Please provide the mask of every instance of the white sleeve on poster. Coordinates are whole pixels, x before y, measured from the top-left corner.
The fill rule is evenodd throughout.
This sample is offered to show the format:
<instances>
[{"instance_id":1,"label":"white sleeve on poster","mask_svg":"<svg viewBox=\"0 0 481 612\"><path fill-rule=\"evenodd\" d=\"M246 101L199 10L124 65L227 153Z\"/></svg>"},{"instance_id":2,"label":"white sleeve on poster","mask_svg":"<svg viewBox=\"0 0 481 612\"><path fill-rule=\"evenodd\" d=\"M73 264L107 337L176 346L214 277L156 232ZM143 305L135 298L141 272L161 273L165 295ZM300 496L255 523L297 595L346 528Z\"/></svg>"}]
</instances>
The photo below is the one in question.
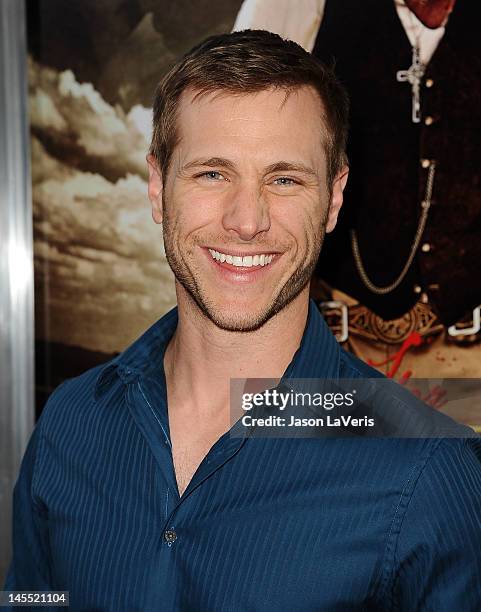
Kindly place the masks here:
<instances>
[{"instance_id":1,"label":"white sleeve on poster","mask_svg":"<svg viewBox=\"0 0 481 612\"><path fill-rule=\"evenodd\" d=\"M326 0L244 0L234 24L233 31L248 29L265 29L277 33L283 37L297 42L307 50L312 51L322 19Z\"/></svg>"}]
</instances>

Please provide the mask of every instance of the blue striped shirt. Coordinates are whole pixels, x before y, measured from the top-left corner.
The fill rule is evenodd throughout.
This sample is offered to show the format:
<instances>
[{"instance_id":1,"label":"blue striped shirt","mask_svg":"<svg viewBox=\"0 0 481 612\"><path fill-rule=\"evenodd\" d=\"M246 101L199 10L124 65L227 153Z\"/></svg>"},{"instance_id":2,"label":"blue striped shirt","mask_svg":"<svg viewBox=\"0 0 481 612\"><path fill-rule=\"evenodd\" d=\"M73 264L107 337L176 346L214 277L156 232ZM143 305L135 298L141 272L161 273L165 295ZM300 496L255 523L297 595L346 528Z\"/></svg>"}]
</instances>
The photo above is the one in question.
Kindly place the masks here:
<instances>
[{"instance_id":1,"label":"blue striped shirt","mask_svg":"<svg viewBox=\"0 0 481 612\"><path fill-rule=\"evenodd\" d=\"M173 309L116 359L60 386L51 397L31 437L14 493L14 554L5 589L70 591L71 610L189 612L407 610L480 612L481 608L481 454L479 439L364 439L234 438L227 432L213 445L180 498L177 489L170 444L163 356L177 323L177 310ZM340 348L312 301L302 342L285 374L295 378L358 378L375 376L375 371Z\"/></svg>"}]
</instances>

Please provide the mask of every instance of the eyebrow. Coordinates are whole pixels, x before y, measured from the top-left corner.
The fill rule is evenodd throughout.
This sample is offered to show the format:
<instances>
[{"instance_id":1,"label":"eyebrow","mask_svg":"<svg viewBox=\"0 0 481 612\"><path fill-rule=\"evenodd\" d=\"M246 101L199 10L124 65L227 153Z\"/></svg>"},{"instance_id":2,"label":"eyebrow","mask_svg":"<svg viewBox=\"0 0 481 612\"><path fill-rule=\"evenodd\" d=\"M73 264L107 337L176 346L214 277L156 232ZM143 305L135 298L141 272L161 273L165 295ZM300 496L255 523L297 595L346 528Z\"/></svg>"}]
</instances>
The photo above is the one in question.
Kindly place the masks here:
<instances>
[{"instance_id":1,"label":"eyebrow","mask_svg":"<svg viewBox=\"0 0 481 612\"><path fill-rule=\"evenodd\" d=\"M266 174L277 172L299 172L308 175L317 177L317 173L311 168L301 163L295 163L284 161L280 161L269 166L264 169Z\"/></svg>"},{"instance_id":2,"label":"eyebrow","mask_svg":"<svg viewBox=\"0 0 481 612\"><path fill-rule=\"evenodd\" d=\"M276 172L299 172L308 175L317 177L317 173L312 168L301 163L297 163L285 161L280 161L266 167L263 173L268 174ZM229 159L216 157L205 159L196 159L183 166L183 170L201 166L206 167L220 167L235 170L235 164L231 161Z\"/></svg>"},{"instance_id":3,"label":"eyebrow","mask_svg":"<svg viewBox=\"0 0 481 612\"><path fill-rule=\"evenodd\" d=\"M182 170L186 170L195 167L203 166L204 167L220 167L227 168L233 170L235 169L234 163L229 160L225 158L215 157L205 159L197 159L190 162L183 166Z\"/></svg>"}]
</instances>

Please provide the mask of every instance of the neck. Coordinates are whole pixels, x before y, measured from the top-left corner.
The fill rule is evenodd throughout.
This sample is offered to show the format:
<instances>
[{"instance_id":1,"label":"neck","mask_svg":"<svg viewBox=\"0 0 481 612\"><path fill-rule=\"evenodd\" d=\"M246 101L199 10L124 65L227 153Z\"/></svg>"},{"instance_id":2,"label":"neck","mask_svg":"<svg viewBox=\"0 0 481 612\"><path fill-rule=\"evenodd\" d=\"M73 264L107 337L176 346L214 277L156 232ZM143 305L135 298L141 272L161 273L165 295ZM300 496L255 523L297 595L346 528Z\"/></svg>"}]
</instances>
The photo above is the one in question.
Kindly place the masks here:
<instances>
[{"instance_id":1,"label":"neck","mask_svg":"<svg viewBox=\"0 0 481 612\"><path fill-rule=\"evenodd\" d=\"M288 305L257 330L252 332L232 332L220 329L205 316L181 286L177 286L178 312L178 327L167 348L164 360L164 364L169 395L169 404L186 408L206 415L229 409L230 378L281 378L300 344L307 320L309 299L309 290L308 286Z\"/></svg>"}]
</instances>

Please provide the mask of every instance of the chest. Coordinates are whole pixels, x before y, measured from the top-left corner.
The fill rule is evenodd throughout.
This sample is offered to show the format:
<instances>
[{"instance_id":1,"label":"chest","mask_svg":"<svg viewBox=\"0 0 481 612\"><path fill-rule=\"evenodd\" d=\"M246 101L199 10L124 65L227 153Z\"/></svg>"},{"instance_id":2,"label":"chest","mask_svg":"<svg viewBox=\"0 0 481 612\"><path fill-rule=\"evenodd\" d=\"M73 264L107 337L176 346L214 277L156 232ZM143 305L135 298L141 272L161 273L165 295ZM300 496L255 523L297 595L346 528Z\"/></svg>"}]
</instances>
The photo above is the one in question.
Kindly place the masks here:
<instances>
[{"instance_id":1,"label":"chest","mask_svg":"<svg viewBox=\"0 0 481 612\"><path fill-rule=\"evenodd\" d=\"M378 575L384 537L389 525L389 515L380 522L373 510L382 501L371 490L351 488L331 481L321 463L313 465L287 448L266 448L251 457L241 451L231 458L209 452L207 459L216 465L202 478L202 468L194 479L198 482L191 494L179 499L161 481L155 462L126 467L116 481L116 492L100 493L110 471L98 473L94 481L81 478L81 504L50 508L49 535L58 585L68 585L74 602L80 608L108 610L156 610L155 603L162 599L164 610L261 610L265 611L354 610L367 600L374 581ZM168 532L174 535L168 543L162 535ZM93 584L103 584L97 592L88 586ZM141 591L130 588L133 584L142 586ZM102 603L103 592L110 594Z\"/></svg>"},{"instance_id":2,"label":"chest","mask_svg":"<svg viewBox=\"0 0 481 612\"><path fill-rule=\"evenodd\" d=\"M172 458L179 496L182 496L189 483L200 465L218 439L230 428L228 417L221 416L216 418L200 418L184 413L179 413L174 410L170 409L169 414L169 421L170 437L172 448Z\"/></svg>"}]
</instances>

